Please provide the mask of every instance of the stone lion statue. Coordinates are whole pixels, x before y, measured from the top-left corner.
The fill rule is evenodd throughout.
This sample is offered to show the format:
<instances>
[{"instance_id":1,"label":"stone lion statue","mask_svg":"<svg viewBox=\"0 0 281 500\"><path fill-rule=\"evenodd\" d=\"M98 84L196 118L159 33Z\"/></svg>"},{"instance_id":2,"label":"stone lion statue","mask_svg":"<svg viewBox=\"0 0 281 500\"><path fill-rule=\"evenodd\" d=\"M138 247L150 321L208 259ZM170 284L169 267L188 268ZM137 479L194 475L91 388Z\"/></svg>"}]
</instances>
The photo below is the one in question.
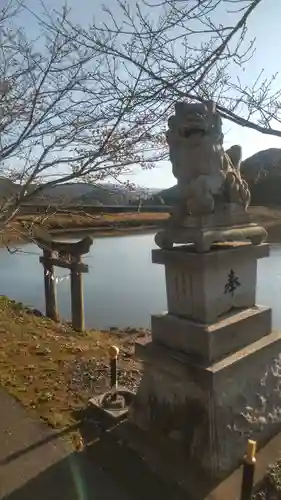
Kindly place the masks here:
<instances>
[{"instance_id":1,"label":"stone lion statue","mask_svg":"<svg viewBox=\"0 0 281 500\"><path fill-rule=\"evenodd\" d=\"M177 208L178 216L183 217L189 214L195 215L212 213L226 204L233 204L238 205L246 211L250 201L250 193L246 181L241 178L240 167L242 152L240 146L235 145L225 152L223 146L222 121L213 101L201 103L176 102L175 107L175 114L169 118L166 137L169 149L173 172L178 182L179 203Z\"/></svg>"}]
</instances>

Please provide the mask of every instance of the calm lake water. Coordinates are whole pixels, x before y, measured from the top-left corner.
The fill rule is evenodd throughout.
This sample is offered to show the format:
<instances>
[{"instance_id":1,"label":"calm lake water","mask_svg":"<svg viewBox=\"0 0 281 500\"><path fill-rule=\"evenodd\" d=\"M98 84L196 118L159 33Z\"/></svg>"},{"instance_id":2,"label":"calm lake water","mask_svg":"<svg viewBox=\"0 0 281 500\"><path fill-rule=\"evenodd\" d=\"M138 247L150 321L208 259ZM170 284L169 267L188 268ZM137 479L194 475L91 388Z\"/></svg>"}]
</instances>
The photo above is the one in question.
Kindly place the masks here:
<instances>
[{"instance_id":1,"label":"calm lake water","mask_svg":"<svg viewBox=\"0 0 281 500\"><path fill-rule=\"evenodd\" d=\"M89 266L89 274L84 274L85 315L87 327L108 328L112 326L121 326L150 327L150 313L160 313L166 309L164 270L163 266L151 264L151 249L155 247L153 233L117 237L95 238L90 254L83 259ZM6 295L31 307L44 311L44 297L43 268L39 261L40 251L36 245L31 244L22 246L16 254L12 255L5 249L0 249L0 294ZM258 279L257 303L271 306L273 310L273 326L281 328L281 244L272 244L270 257L259 260ZM56 275L65 279L57 284L58 300L61 317L66 320L70 318L70 284L67 270L56 268Z\"/></svg>"}]
</instances>

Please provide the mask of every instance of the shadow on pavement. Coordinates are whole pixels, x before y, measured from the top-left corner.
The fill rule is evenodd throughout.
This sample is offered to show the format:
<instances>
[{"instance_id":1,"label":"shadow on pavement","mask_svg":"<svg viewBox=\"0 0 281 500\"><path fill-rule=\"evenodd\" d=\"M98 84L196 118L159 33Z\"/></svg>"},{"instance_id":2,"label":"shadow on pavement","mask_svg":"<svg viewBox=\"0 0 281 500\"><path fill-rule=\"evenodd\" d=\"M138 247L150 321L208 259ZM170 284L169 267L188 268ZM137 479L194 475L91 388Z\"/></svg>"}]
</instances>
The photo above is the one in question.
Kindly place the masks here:
<instances>
[{"instance_id":1,"label":"shadow on pavement","mask_svg":"<svg viewBox=\"0 0 281 500\"><path fill-rule=\"evenodd\" d=\"M0 465L2 466L6 465L15 460L32 451L36 450L36 449L45 445L65 435L69 434L69 432L78 428L80 424L75 424L70 426L60 431L56 431L45 437L28 446L10 454L0 461Z\"/></svg>"},{"instance_id":2,"label":"shadow on pavement","mask_svg":"<svg viewBox=\"0 0 281 500\"><path fill-rule=\"evenodd\" d=\"M107 477L105 473L92 465L82 454L73 453L64 459L56 463L45 470L34 478L30 480L23 486L3 498L6 500L91 500L104 500L108 499L125 500L130 500L125 494L119 493L118 489L110 477Z\"/></svg>"},{"instance_id":3,"label":"shadow on pavement","mask_svg":"<svg viewBox=\"0 0 281 500\"><path fill-rule=\"evenodd\" d=\"M166 500L188 500L187 496L174 486L167 482L160 480L159 477L150 470L142 458L133 449L128 447L118 435L117 427L122 426L125 421L116 423L92 409L88 409L78 416L83 420L83 424L80 430L86 445L86 456L93 467L98 467L102 468L121 490L125 492L131 500L153 500L157 499Z\"/></svg>"},{"instance_id":4,"label":"shadow on pavement","mask_svg":"<svg viewBox=\"0 0 281 500\"><path fill-rule=\"evenodd\" d=\"M67 429L57 433L51 432L44 426L26 416L21 407L11 398L2 396L2 400L6 403L7 423L1 434L1 463L0 500L154 500L158 498L162 500L181 500L182 498L175 489L152 473L139 455L124 443L116 431L119 424L111 420L103 419L88 409L75 417L80 421L80 429L85 445L84 452L72 452L62 438L62 434L67 434ZM184 500L188 500L185 495Z\"/></svg>"}]
</instances>

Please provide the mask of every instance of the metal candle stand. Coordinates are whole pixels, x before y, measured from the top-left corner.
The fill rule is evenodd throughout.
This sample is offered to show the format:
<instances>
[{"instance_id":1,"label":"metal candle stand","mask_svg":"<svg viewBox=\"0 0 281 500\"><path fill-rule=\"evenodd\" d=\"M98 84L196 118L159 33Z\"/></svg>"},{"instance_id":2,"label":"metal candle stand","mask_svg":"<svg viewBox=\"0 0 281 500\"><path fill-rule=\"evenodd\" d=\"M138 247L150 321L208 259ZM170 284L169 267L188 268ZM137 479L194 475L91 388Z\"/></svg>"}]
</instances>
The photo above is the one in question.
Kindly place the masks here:
<instances>
[{"instance_id":1,"label":"metal candle stand","mask_svg":"<svg viewBox=\"0 0 281 500\"><path fill-rule=\"evenodd\" d=\"M111 397L112 401L117 399L117 395L118 386L117 375L117 361L119 354L119 348L114 345L113 345L109 347L108 351L110 363L110 387Z\"/></svg>"},{"instance_id":2,"label":"metal candle stand","mask_svg":"<svg viewBox=\"0 0 281 500\"><path fill-rule=\"evenodd\" d=\"M134 396L133 392L127 389L118 387L118 377L117 372L119 348L113 345L109 347L108 351L110 363L110 390L102 395L90 399L91 406L104 412L111 417L115 419L125 418L127 414L129 406Z\"/></svg>"},{"instance_id":3,"label":"metal candle stand","mask_svg":"<svg viewBox=\"0 0 281 500\"><path fill-rule=\"evenodd\" d=\"M111 390L112 400L117 398L117 394L118 387L117 370L117 360L119 353L119 348L115 346L110 346L109 350L108 351L110 359L110 372Z\"/></svg>"},{"instance_id":4,"label":"metal candle stand","mask_svg":"<svg viewBox=\"0 0 281 500\"><path fill-rule=\"evenodd\" d=\"M113 345L109 347L108 353L110 360L110 391L104 395L101 401L101 405L105 408L110 410L117 409L124 409L126 406L125 398L122 394L122 391L118 391L117 363L119 352L119 348Z\"/></svg>"}]
</instances>

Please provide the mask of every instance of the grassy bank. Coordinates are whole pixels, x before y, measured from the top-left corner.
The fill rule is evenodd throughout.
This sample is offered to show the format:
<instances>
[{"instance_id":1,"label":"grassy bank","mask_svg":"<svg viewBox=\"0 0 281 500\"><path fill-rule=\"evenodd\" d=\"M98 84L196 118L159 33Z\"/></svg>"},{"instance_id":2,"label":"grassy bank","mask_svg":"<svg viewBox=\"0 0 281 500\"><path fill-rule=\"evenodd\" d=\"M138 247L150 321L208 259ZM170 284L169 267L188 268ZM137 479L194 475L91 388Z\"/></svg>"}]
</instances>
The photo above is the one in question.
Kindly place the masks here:
<instances>
[{"instance_id":1,"label":"grassy bank","mask_svg":"<svg viewBox=\"0 0 281 500\"><path fill-rule=\"evenodd\" d=\"M146 331L130 329L121 332L117 331L112 332L90 331L80 335L73 331L69 325L55 323L44 317L34 315L21 304L16 303L3 296L0 299L0 339L2 347L0 351L0 385L13 395L26 407L34 411L52 427L61 427L74 422L77 410L86 407L90 396L101 393L108 389L109 378L108 359L108 348L111 343L120 347L119 378L121 384L134 389L139 382L141 366L133 358L133 346L136 339L147 335Z\"/></svg>"},{"instance_id":2,"label":"grassy bank","mask_svg":"<svg viewBox=\"0 0 281 500\"><path fill-rule=\"evenodd\" d=\"M137 230L142 230L159 227L163 221L167 219L168 214L162 213L144 213L130 213L110 214L92 215L84 213L62 214L58 214L47 216L24 215L20 216L8 226L6 230L0 237L0 244L5 245L3 244L19 243L25 240L26 231L24 226L34 224L38 224L50 232L57 233L78 232L82 230L88 230L97 235L115 234Z\"/></svg>"},{"instance_id":3,"label":"grassy bank","mask_svg":"<svg viewBox=\"0 0 281 500\"><path fill-rule=\"evenodd\" d=\"M131 228L144 226L159 225L163 220L167 219L168 214L162 213L132 213L106 214L92 215L84 213L62 214L56 214L49 217L44 220L44 226L49 230L55 230L57 229L64 230L86 228L91 228L102 231L105 230L115 230L127 228ZM18 221L33 222L34 218L33 216L22 217Z\"/></svg>"},{"instance_id":4,"label":"grassy bank","mask_svg":"<svg viewBox=\"0 0 281 500\"><path fill-rule=\"evenodd\" d=\"M38 224L54 234L60 234L85 230L97 235L97 236L125 234L128 232L159 228L168 217L168 213L148 213L144 212L136 213L105 214L93 215L78 212L73 214L66 213L44 216L24 215L20 216L11 224L7 228L3 234L0 234L0 245L15 243L19 243L25 240L26 231L25 230L26 225L34 224ZM270 242L281 241L281 208L255 207L250 207L249 211L252 221L261 224L267 229Z\"/></svg>"}]
</instances>

